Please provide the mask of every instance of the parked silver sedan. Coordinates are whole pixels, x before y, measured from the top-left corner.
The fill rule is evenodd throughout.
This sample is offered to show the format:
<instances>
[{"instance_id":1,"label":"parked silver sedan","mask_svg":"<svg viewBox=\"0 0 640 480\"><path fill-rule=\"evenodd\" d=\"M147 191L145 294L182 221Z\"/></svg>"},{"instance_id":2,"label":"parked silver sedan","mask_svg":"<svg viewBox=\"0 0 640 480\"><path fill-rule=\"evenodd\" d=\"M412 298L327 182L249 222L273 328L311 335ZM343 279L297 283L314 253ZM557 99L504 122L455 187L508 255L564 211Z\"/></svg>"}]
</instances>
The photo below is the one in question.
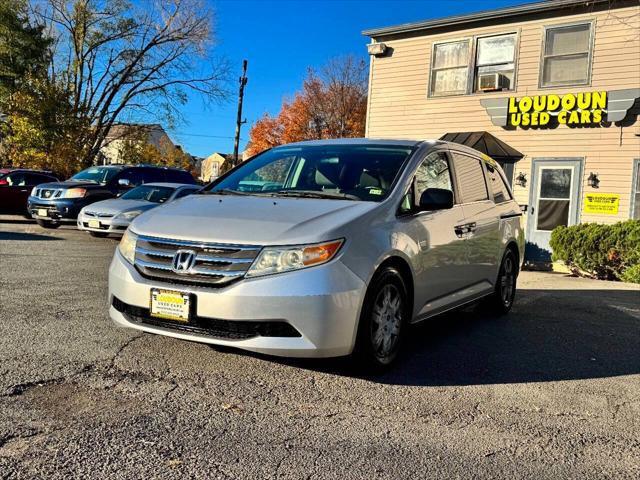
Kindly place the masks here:
<instances>
[{"instance_id":1,"label":"parked silver sedan","mask_svg":"<svg viewBox=\"0 0 640 480\"><path fill-rule=\"evenodd\" d=\"M176 183L150 183L135 187L120 197L97 202L84 207L79 213L77 224L79 230L88 231L92 236L104 237L110 234L122 235L133 219L142 213L163 204L189 195L199 190L201 186Z\"/></svg>"}]
</instances>

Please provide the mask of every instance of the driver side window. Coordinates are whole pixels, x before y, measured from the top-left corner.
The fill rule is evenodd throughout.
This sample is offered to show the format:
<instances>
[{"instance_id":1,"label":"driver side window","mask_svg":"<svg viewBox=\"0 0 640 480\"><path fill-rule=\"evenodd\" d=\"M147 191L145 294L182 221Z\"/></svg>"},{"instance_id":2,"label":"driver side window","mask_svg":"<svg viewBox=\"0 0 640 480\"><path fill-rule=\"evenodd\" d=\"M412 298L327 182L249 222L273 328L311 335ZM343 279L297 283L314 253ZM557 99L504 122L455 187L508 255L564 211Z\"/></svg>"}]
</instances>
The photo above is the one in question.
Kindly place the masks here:
<instances>
[{"instance_id":1,"label":"driver side window","mask_svg":"<svg viewBox=\"0 0 640 480\"><path fill-rule=\"evenodd\" d=\"M408 192L403 199L400 209L400 213L406 213L412 211L414 206L419 203L422 193L429 188L447 189L453 192L451 172L448 159L446 153L438 151L430 154L426 157L416 171L412 188Z\"/></svg>"}]
</instances>

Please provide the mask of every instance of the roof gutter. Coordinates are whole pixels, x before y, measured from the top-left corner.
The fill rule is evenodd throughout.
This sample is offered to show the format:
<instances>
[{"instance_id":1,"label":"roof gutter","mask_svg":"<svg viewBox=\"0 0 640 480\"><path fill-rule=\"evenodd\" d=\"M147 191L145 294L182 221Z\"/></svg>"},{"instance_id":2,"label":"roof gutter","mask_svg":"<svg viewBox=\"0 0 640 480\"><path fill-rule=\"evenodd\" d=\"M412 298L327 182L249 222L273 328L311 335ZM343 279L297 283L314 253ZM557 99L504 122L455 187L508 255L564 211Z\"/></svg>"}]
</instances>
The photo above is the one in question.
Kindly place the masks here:
<instances>
[{"instance_id":1,"label":"roof gutter","mask_svg":"<svg viewBox=\"0 0 640 480\"><path fill-rule=\"evenodd\" d=\"M388 27L370 29L362 31L363 35L373 38L390 35L420 31L428 30L438 28L454 27L476 22L489 21L493 20L539 13L543 13L575 7L586 6L595 6L601 4L609 4L611 0L548 0L542 2L530 3L501 9L487 10L465 15L454 16L431 20L409 23ZM615 8L612 3L611 8Z\"/></svg>"}]
</instances>

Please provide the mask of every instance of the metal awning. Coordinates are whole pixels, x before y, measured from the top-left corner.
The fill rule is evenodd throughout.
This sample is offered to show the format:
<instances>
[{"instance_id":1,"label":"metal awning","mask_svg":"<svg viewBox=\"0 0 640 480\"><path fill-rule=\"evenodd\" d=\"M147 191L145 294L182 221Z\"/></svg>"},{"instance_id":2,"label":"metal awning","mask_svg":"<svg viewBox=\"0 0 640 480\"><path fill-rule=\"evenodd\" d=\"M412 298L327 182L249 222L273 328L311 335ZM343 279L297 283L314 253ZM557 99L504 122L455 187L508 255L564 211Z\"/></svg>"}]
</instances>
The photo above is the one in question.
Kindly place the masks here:
<instances>
[{"instance_id":1,"label":"metal awning","mask_svg":"<svg viewBox=\"0 0 640 480\"><path fill-rule=\"evenodd\" d=\"M524 155L496 137L484 130L479 132L463 132L447 133L440 138L440 140L461 144L475 149L491 157L498 162L509 163L515 163L524 157Z\"/></svg>"}]
</instances>

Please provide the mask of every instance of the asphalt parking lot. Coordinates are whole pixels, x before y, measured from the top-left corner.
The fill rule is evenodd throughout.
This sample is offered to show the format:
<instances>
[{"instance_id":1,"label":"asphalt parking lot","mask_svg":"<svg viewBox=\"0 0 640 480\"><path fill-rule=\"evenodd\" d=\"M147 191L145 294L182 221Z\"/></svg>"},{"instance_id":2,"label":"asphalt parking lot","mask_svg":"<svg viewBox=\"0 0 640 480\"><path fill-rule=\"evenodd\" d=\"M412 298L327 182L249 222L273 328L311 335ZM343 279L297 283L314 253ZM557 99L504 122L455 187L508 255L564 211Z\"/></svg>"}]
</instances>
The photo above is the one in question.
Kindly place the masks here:
<instances>
[{"instance_id":1,"label":"asphalt parking lot","mask_svg":"<svg viewBox=\"0 0 640 480\"><path fill-rule=\"evenodd\" d=\"M107 270L117 240L92 238L71 228L44 230L20 217L0 216L0 478L297 478L384 479L437 478L640 478L640 288L629 285L575 279L558 274L523 272L516 304L510 316L496 320L469 309L438 318L414 330L406 355L397 367L380 377L359 378L344 361L298 361L277 359L139 333L115 327L107 317Z\"/></svg>"}]
</instances>

